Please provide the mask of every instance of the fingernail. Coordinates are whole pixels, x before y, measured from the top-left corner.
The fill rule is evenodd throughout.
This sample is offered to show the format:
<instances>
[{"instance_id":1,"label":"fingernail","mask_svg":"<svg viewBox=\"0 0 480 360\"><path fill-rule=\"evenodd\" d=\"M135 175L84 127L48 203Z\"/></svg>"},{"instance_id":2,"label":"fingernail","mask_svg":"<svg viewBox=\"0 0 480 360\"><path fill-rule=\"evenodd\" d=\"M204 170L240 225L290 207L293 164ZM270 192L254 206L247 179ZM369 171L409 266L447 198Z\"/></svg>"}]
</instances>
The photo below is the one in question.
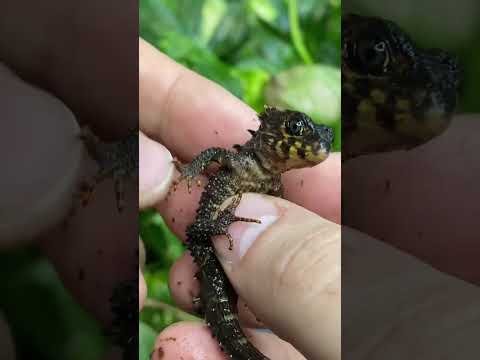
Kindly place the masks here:
<instances>
[{"instance_id":1,"label":"fingernail","mask_svg":"<svg viewBox=\"0 0 480 360\"><path fill-rule=\"evenodd\" d=\"M139 202L140 208L150 207L165 197L168 192L174 172L174 167L172 161L172 157L169 151L162 145L152 140L140 133L139 138Z\"/></svg>"},{"instance_id":2,"label":"fingernail","mask_svg":"<svg viewBox=\"0 0 480 360\"><path fill-rule=\"evenodd\" d=\"M228 230L233 239L233 249L230 251L228 240L223 236L215 239L215 245L219 255L224 262L229 262L234 263L240 261L262 233L264 233L279 217L279 210L275 203L274 199L266 196L254 194L245 194L235 212L237 216L261 220L261 224L246 222L236 222L230 226Z\"/></svg>"}]
</instances>

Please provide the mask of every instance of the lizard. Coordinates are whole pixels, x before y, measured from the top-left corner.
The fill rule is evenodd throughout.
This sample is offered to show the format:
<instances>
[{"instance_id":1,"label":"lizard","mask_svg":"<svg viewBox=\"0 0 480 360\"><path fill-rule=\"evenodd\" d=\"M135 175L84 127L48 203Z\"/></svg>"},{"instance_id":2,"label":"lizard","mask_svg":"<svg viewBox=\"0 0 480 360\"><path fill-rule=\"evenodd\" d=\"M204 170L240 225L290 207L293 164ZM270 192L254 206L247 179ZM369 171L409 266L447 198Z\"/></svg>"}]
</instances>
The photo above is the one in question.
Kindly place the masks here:
<instances>
[{"instance_id":1,"label":"lizard","mask_svg":"<svg viewBox=\"0 0 480 360\"><path fill-rule=\"evenodd\" d=\"M249 130L252 137L243 145L234 145L232 150L221 148L210 148L203 151L188 164L175 163L181 175L173 184L174 190L179 182L186 180L190 192L192 181L212 163L216 161L220 166L216 173L209 175L208 183L202 193L194 222L186 228L187 247L199 269L195 277L200 281L200 294L194 301L200 313L204 315L207 324L223 350L231 358L237 360L269 360L251 344L240 327L236 308L237 296L216 255L211 239L214 235L224 235L228 238L231 250L233 245L231 237L228 232L228 226L236 221L259 222L259 220L235 216L235 210L241 200L242 194L248 192L262 193L281 197L283 193L280 173L297 168L311 167L324 161L330 152L333 140L333 131L329 126L315 124L310 117L301 112L290 110L282 110L266 106L264 111L259 115L260 125L257 131ZM229 199L231 203L222 208L222 204Z\"/></svg>"},{"instance_id":2,"label":"lizard","mask_svg":"<svg viewBox=\"0 0 480 360\"><path fill-rule=\"evenodd\" d=\"M440 135L449 125L456 106L461 74L459 63L457 58L443 50L421 48L398 26L394 22L380 18L348 14L342 18L342 161L362 155L399 150L408 150L423 144Z\"/></svg>"}]
</instances>

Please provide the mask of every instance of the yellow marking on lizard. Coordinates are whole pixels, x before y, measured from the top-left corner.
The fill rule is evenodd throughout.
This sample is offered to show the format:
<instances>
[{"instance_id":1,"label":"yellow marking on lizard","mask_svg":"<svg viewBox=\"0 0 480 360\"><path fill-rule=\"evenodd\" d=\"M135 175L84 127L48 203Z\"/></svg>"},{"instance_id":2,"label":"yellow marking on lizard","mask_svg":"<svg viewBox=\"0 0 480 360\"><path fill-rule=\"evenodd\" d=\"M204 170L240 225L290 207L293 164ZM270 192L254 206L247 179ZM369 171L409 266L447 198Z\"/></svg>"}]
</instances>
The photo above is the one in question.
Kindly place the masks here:
<instances>
[{"instance_id":1,"label":"yellow marking on lizard","mask_svg":"<svg viewBox=\"0 0 480 360\"><path fill-rule=\"evenodd\" d=\"M379 89L374 89L370 91L370 96L375 104L384 104L386 100L386 97L384 92Z\"/></svg>"},{"instance_id":2,"label":"yellow marking on lizard","mask_svg":"<svg viewBox=\"0 0 480 360\"><path fill-rule=\"evenodd\" d=\"M410 111L410 101L407 99L401 99L401 98L396 100L396 104L395 105L397 110L402 111L406 111L404 112Z\"/></svg>"}]
</instances>

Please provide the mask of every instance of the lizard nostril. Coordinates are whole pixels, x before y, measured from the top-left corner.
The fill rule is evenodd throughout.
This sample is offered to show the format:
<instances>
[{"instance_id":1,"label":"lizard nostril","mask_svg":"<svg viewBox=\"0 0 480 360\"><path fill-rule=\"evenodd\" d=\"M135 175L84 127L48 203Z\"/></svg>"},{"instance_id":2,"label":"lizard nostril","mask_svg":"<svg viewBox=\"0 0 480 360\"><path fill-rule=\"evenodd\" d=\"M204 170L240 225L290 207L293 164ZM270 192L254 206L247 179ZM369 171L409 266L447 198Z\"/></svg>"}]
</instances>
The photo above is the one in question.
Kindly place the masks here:
<instances>
[{"instance_id":1,"label":"lizard nostril","mask_svg":"<svg viewBox=\"0 0 480 360\"><path fill-rule=\"evenodd\" d=\"M333 129L327 126L323 125L317 125L316 127L319 135L321 139L329 144L331 144L333 141L334 137L334 133Z\"/></svg>"}]
</instances>

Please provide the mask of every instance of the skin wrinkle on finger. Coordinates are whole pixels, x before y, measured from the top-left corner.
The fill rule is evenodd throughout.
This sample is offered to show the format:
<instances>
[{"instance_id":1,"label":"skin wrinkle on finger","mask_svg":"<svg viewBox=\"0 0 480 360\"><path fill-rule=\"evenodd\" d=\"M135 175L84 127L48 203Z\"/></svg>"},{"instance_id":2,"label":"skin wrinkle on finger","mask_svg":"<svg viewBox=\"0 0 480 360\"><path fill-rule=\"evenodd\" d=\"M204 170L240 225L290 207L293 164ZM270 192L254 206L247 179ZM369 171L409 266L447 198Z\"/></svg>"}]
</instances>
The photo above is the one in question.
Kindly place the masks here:
<instances>
[{"instance_id":1,"label":"skin wrinkle on finger","mask_svg":"<svg viewBox=\"0 0 480 360\"><path fill-rule=\"evenodd\" d=\"M173 81L169 84L163 104L163 108L159 109L159 114L161 114L163 121L159 121L158 124L159 128L158 133L162 139L166 139L168 133L167 129L176 125L172 122L175 117L175 109L172 109L172 104L174 101L174 97L179 95L175 92L177 92L177 88L182 80L187 75L186 72L190 70L188 70L179 66L177 72L175 72Z\"/></svg>"},{"instance_id":2,"label":"skin wrinkle on finger","mask_svg":"<svg viewBox=\"0 0 480 360\"><path fill-rule=\"evenodd\" d=\"M3 116L0 147L4 147L0 157L0 162L8 165L8 170L1 177L2 200L0 207L2 218L0 225L0 246L11 246L21 240L30 240L57 224L66 215L71 204L73 191L80 176L84 151L82 145L77 136L79 129L74 116L64 104L49 94L26 83L14 75L11 71L0 65L0 75L2 86L0 90L0 100Z\"/></svg>"}]
</instances>

